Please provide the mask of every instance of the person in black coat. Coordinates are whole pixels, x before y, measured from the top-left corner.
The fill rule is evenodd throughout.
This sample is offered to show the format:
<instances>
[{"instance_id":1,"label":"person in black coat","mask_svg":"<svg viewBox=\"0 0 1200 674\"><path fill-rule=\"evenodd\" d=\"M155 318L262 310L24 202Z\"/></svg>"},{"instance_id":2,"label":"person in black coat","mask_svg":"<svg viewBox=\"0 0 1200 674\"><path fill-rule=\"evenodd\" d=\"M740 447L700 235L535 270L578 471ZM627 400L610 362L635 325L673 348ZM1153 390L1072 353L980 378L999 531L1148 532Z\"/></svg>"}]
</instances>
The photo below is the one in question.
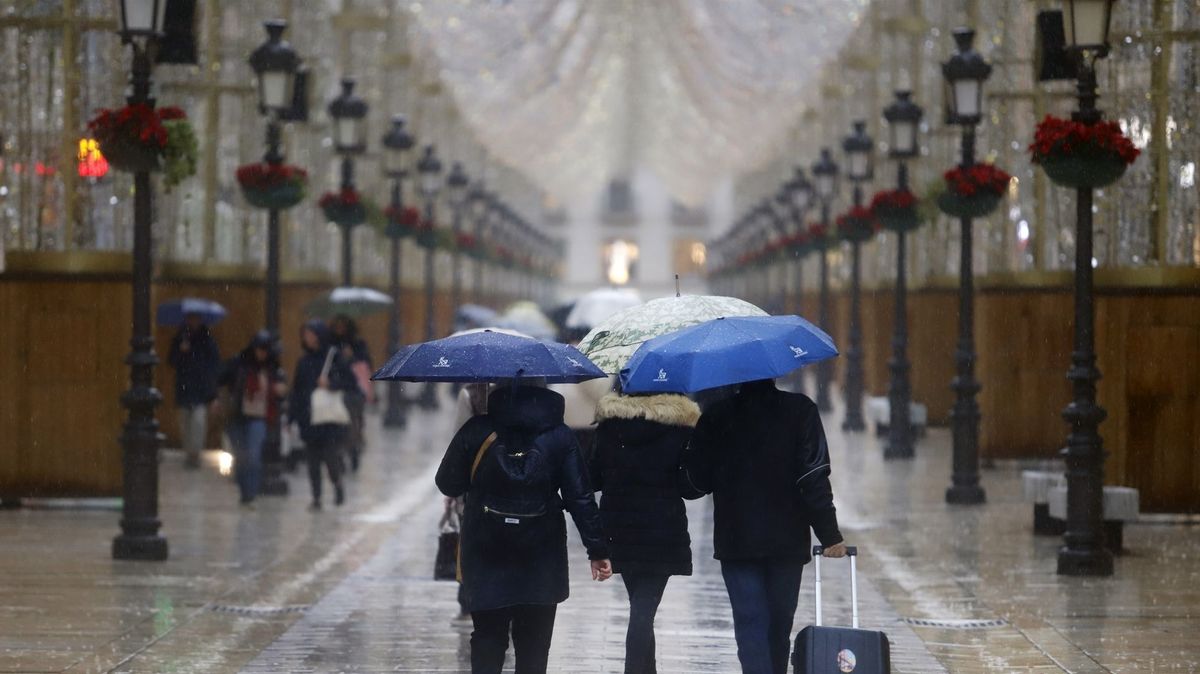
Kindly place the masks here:
<instances>
[{"instance_id":1,"label":"person in black coat","mask_svg":"<svg viewBox=\"0 0 1200 674\"><path fill-rule=\"evenodd\" d=\"M178 410L181 439L186 455L186 468L198 468L200 453L204 446L207 430L208 407L216 399L218 375L222 366L218 345L198 314L189 314L171 342L168 359L175 372L175 404Z\"/></svg>"},{"instance_id":2,"label":"person in black coat","mask_svg":"<svg viewBox=\"0 0 1200 674\"><path fill-rule=\"evenodd\" d=\"M450 442L436 476L437 487L448 497L466 496L460 542L460 567L465 605L475 624L471 639L472 673L498 674L502 668L511 632L516 658L516 673L527 674L545 672L557 605L567 599L569 591L564 509L571 514L591 561L593 580L604 580L611 576L611 565L586 467L573 433L563 422L564 404L562 396L547 389L530 386L503 385L488 396L488 413L468 419Z\"/></svg>"},{"instance_id":3,"label":"person in black coat","mask_svg":"<svg viewBox=\"0 0 1200 674\"><path fill-rule=\"evenodd\" d=\"M226 432L232 443L235 453L236 476L243 506L251 504L258 495L262 477L262 456L269 425L278 419L280 405L286 394L286 376L279 364L274 340L268 331L261 330L255 334L246 348L224 366L218 381L229 393L229 409L225 410Z\"/></svg>"},{"instance_id":4,"label":"person in black coat","mask_svg":"<svg viewBox=\"0 0 1200 674\"><path fill-rule=\"evenodd\" d=\"M333 424L312 424L311 403L312 393L319 387L345 393L358 389L348 363L331 343L327 326L322 321L314 320L305 323L301 331L301 342L305 353L297 363L288 407L290 418L298 424L304 444L312 495L312 510L321 510L322 486L321 466L325 466L335 490L335 503L340 506L345 500L340 452L348 426ZM331 349L333 354L328 372L321 376Z\"/></svg>"},{"instance_id":5,"label":"person in black coat","mask_svg":"<svg viewBox=\"0 0 1200 674\"><path fill-rule=\"evenodd\" d=\"M771 379L743 384L736 396L714 403L700 418L683 461L683 477L694 491L714 495L714 557L720 561L733 612L739 659L744 672L786 674L792 629L803 567L811 558L810 526L825 547L825 556L840 557L846 554L833 503L828 448L817 406L805 395L779 391Z\"/></svg>"},{"instance_id":6,"label":"person in black coat","mask_svg":"<svg viewBox=\"0 0 1200 674\"><path fill-rule=\"evenodd\" d=\"M350 459L352 471L357 472L359 468L361 455L365 442L364 430L366 405L373 402L372 389L359 386L355 377L356 386L345 394L345 402L351 415L351 423L343 439L343 445ZM356 322L346 314L336 315L330 324L330 336L331 344L339 349L341 358L352 368L364 364L368 372L373 371L368 345L360 336Z\"/></svg>"},{"instance_id":7,"label":"person in black coat","mask_svg":"<svg viewBox=\"0 0 1200 674\"><path fill-rule=\"evenodd\" d=\"M692 560L688 522L680 487L680 461L701 411L696 403L681 395L623 395L613 392L598 402L595 451L590 472L595 490L601 491L600 510L606 537L612 553L613 572L621 574L631 603L626 642L625 673L630 674L651 674L656 673L654 619L670 575L692 575Z\"/></svg>"}]
</instances>

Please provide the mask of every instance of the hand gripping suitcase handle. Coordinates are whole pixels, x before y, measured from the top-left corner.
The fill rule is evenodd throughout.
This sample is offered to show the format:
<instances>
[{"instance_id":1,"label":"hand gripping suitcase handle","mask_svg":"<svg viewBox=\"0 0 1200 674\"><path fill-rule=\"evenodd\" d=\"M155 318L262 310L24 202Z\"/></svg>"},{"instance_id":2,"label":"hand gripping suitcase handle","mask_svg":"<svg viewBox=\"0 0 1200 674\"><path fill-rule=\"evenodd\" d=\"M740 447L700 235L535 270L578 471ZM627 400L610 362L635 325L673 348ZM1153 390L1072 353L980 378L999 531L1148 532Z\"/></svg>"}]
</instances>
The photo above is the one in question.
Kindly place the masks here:
<instances>
[{"instance_id":1,"label":"hand gripping suitcase handle","mask_svg":"<svg viewBox=\"0 0 1200 674\"><path fill-rule=\"evenodd\" d=\"M822 626L822 595L821 560L824 555L824 546L814 546L812 551L815 564L815 598L816 602L815 615L815 626ZM852 628L859 629L858 600L856 570L856 560L858 553L856 546L846 546L847 555L850 559L851 567L852 615Z\"/></svg>"}]
</instances>

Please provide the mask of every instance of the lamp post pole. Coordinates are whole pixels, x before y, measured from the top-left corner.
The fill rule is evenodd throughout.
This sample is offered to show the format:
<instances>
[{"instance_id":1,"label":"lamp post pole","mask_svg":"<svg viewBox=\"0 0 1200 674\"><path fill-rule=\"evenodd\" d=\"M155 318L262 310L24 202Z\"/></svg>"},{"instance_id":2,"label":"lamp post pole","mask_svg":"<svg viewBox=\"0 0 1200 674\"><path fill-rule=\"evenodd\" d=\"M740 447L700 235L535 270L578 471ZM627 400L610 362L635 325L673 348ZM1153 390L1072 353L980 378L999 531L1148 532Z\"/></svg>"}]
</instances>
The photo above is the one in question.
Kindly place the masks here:
<instances>
[{"instance_id":1,"label":"lamp post pole","mask_svg":"<svg viewBox=\"0 0 1200 674\"><path fill-rule=\"evenodd\" d=\"M486 250L484 238L488 218L491 213L491 196L481 186L474 196L475 204L474 235L479 253L476 258L473 268L473 301L480 305L486 305L484 294L484 276L487 256L482 253Z\"/></svg>"},{"instance_id":2,"label":"lamp post pole","mask_svg":"<svg viewBox=\"0 0 1200 674\"><path fill-rule=\"evenodd\" d=\"M280 210L272 207L268 212L266 287L265 312L265 326L273 341L275 354L281 353L280 329ZM289 486L284 476L280 419L277 414L268 419L267 430L263 448L263 471L261 491L264 495L285 496L289 493ZM266 138L267 146L264 162L275 167L282 165L284 158L281 151L281 123L275 114L269 113Z\"/></svg>"},{"instance_id":3,"label":"lamp post pole","mask_svg":"<svg viewBox=\"0 0 1200 674\"><path fill-rule=\"evenodd\" d=\"M403 340L402 331L402 314L403 300L401 255L404 230L404 208L403 193L404 181L409 175L409 156L416 141L406 130L406 118L402 115L394 115L388 132L382 138L385 172L392 180L389 209L390 216L386 232L390 242L389 290L392 300L390 310L388 330L388 350L389 356L399 351ZM383 419L384 427L401 428L406 426L406 409L408 402L404 397L402 383L396 380L390 380L387 385L388 399Z\"/></svg>"},{"instance_id":4,"label":"lamp post pole","mask_svg":"<svg viewBox=\"0 0 1200 674\"><path fill-rule=\"evenodd\" d=\"M440 189L441 161L436 157L434 145L426 145L423 157L418 164L422 194L424 198L424 222L422 228L429 239L425 241L424 260L425 331L425 341L433 341L436 337L435 294L436 290L435 255L436 202ZM418 403L422 409L433 410L438 408L435 384L427 382L422 388Z\"/></svg>"},{"instance_id":5,"label":"lamp post pole","mask_svg":"<svg viewBox=\"0 0 1200 674\"><path fill-rule=\"evenodd\" d=\"M884 453L884 459L911 458L914 454L914 442L911 424L910 408L911 400L910 365L907 355L908 327L907 308L906 245L907 231L905 226L896 227L897 243L897 257L892 358L889 362L891 377L889 384L889 438ZM910 195L907 160L919 155L918 133L923 110L911 100L911 92L906 90L895 91L896 100L884 110L884 116L888 123L891 140L889 150L890 156L897 161L897 194Z\"/></svg>"},{"instance_id":6,"label":"lamp post pole","mask_svg":"<svg viewBox=\"0 0 1200 674\"><path fill-rule=\"evenodd\" d=\"M1062 414L1070 427L1066 448L1061 452L1066 464L1067 494L1067 513L1064 543L1058 554L1057 571L1061 575L1084 576L1110 576L1114 571L1112 554L1105 545L1103 523L1104 453L1099 428L1107 413L1096 401L1096 385L1101 375L1096 365L1093 278L1093 192L1091 186L1083 186L1076 189L1077 216L1074 279L1074 346L1067 378L1072 383L1073 399ZM1102 30L1091 31L1099 35L1099 44L1085 44L1082 10L1076 15L1075 2L1069 2L1071 50L1077 58L1077 88L1078 108L1072 115L1073 121L1093 126L1102 120L1102 113L1096 106L1098 94L1094 60L1107 54L1107 35L1112 2L1106 3Z\"/></svg>"},{"instance_id":7,"label":"lamp post pole","mask_svg":"<svg viewBox=\"0 0 1200 674\"><path fill-rule=\"evenodd\" d=\"M884 453L884 458L910 458L915 455L910 415L911 387L909 375L911 367L907 357L907 290L906 267L906 232L900 228L897 232L897 260L894 313L893 354L889 364L891 377L888 394L889 400L889 432L888 443ZM900 191L908 191L908 174L906 160L899 159L897 169L897 184Z\"/></svg>"},{"instance_id":8,"label":"lamp post pole","mask_svg":"<svg viewBox=\"0 0 1200 674\"><path fill-rule=\"evenodd\" d=\"M162 561L168 558L168 542L159 532L161 525L158 515L158 458L162 438L154 411L162 399L161 393L154 387L154 369L158 359L153 348L151 329L152 253L152 195L151 174L147 169L134 172L134 227L132 285L132 327L131 350L126 360L130 367L130 388L120 400L129 413L122 433L123 503L120 524L121 532L112 542L113 559ZM152 50L156 48L156 37L150 37L144 45L133 39L126 38L133 48L130 105L142 104L153 107L155 102L151 95Z\"/></svg>"},{"instance_id":9,"label":"lamp post pole","mask_svg":"<svg viewBox=\"0 0 1200 674\"><path fill-rule=\"evenodd\" d=\"M352 236L354 225L347 223L342 225L341 255L342 259L342 286L353 286L353 241ZM341 160L341 190L346 191L351 191L355 189L354 176L354 161L351 155L344 155Z\"/></svg>"},{"instance_id":10,"label":"lamp post pole","mask_svg":"<svg viewBox=\"0 0 1200 674\"><path fill-rule=\"evenodd\" d=\"M973 225L971 217L961 217L960 225L959 337L955 354L956 372L952 387L956 393L956 402L951 411L953 451L952 485L946 490L946 502L953 504L982 504L987 497L980 484L978 443L980 412L976 397L982 387L975 377L973 254ZM957 28L953 33L959 50L943 67L943 73L952 86L951 116L948 121L962 126L961 167L965 169L975 165L976 125L981 121L982 115L980 104L982 84L992 69L972 48L974 30ZM957 87L961 82L975 82L975 88L968 93L960 94ZM961 105L971 103L971 108L963 112ZM956 74L961 69L965 74Z\"/></svg>"},{"instance_id":11,"label":"lamp post pole","mask_svg":"<svg viewBox=\"0 0 1200 674\"><path fill-rule=\"evenodd\" d=\"M864 384L861 316L861 250L863 238L856 232L851 239L852 265L851 300L849 323L846 379L844 392L846 408L842 427L843 431L858 432L866 429L862 406ZM846 154L848 166L847 175L852 184L852 200L855 210L863 206L862 185L872 177L873 142L866 132L866 121L859 120L853 123L853 132L843 140L843 149Z\"/></svg>"},{"instance_id":12,"label":"lamp post pole","mask_svg":"<svg viewBox=\"0 0 1200 674\"><path fill-rule=\"evenodd\" d=\"M832 204L836 194L839 168L833 159L831 149L826 147L821 149L819 158L813 165L811 170L814 180L815 193L820 202L820 220L824 237L815 244L820 258L819 319L822 328L831 332L831 309L829 281L828 250L832 226L831 219ZM820 412L830 412L833 408L830 392L833 376L833 361L828 359L818 364L817 374L818 380L817 403Z\"/></svg>"}]
</instances>

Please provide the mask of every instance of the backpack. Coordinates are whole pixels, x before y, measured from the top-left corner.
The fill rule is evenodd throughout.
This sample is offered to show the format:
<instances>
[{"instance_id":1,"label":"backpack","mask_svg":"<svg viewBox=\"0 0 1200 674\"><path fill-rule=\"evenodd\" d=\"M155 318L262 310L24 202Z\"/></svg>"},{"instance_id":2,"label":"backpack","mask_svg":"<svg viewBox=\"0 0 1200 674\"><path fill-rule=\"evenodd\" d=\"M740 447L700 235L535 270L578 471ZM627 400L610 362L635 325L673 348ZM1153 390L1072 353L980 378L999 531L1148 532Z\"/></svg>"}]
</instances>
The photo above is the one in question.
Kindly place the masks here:
<instances>
[{"instance_id":1,"label":"backpack","mask_svg":"<svg viewBox=\"0 0 1200 674\"><path fill-rule=\"evenodd\" d=\"M558 494L553 484L553 472L545 452L539 445L537 437L526 439L512 437L501 439L497 432L492 432L481 445L472 464L471 473L472 490L476 492L475 502L489 518L509 527L517 527L552 512ZM477 474L482 470L487 485L478 488Z\"/></svg>"}]
</instances>

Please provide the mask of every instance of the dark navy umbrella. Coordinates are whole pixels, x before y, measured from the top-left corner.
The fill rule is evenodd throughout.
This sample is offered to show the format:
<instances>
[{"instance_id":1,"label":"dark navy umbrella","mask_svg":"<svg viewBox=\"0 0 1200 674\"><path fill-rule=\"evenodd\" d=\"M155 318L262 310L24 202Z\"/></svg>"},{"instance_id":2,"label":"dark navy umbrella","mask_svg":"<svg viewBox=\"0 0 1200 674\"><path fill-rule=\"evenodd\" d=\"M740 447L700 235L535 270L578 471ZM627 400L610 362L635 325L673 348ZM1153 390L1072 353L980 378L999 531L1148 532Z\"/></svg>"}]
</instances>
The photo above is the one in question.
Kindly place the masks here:
<instances>
[{"instance_id":1,"label":"dark navy umbrella","mask_svg":"<svg viewBox=\"0 0 1200 674\"><path fill-rule=\"evenodd\" d=\"M601 370L576 349L567 345L488 330L482 330L403 347L371 378L377 380L399 380L417 382L453 382L476 383L505 381L520 378L542 379L547 383L575 383L607 376Z\"/></svg>"},{"instance_id":2,"label":"dark navy umbrella","mask_svg":"<svg viewBox=\"0 0 1200 674\"><path fill-rule=\"evenodd\" d=\"M837 356L838 351L829 335L799 316L748 316L721 318L660 336L645 342L635 353L620 374L623 390L628 393L672 392L689 393L750 381L780 377L800 367Z\"/></svg>"},{"instance_id":3,"label":"dark navy umbrella","mask_svg":"<svg viewBox=\"0 0 1200 674\"><path fill-rule=\"evenodd\" d=\"M161 326L178 326L183 323L186 317L191 314L199 315L206 325L215 325L226 317L227 311L222 305L214 301L198 298L189 297L162 303L158 306L156 314L156 323Z\"/></svg>"}]
</instances>

